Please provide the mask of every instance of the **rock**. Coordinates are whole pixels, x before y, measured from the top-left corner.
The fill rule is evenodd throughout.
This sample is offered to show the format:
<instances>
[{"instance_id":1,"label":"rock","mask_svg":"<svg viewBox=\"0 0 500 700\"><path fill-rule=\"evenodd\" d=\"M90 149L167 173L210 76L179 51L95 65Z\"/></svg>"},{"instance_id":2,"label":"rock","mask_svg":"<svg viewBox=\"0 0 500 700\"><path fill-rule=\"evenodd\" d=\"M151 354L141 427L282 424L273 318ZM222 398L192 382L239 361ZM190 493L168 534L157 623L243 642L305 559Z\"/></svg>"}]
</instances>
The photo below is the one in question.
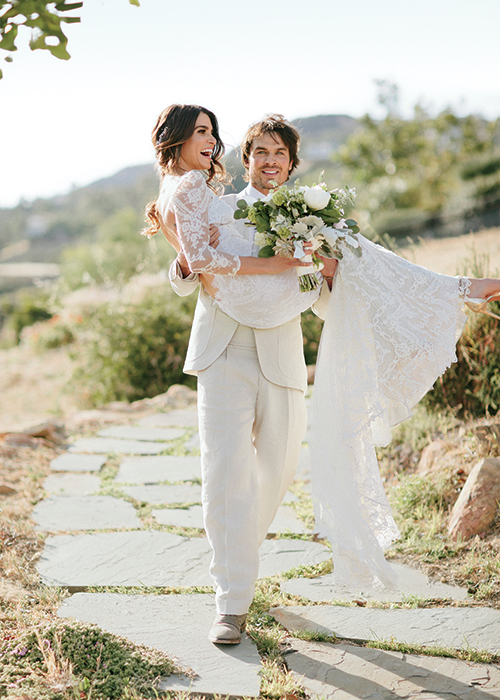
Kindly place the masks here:
<instances>
[{"instance_id":1,"label":"rock","mask_svg":"<svg viewBox=\"0 0 500 700\"><path fill-rule=\"evenodd\" d=\"M498 450L500 446L500 423L493 423L493 424L477 426L473 431L478 439L481 446L486 454L490 455L494 453L498 454Z\"/></svg>"},{"instance_id":2,"label":"rock","mask_svg":"<svg viewBox=\"0 0 500 700\"><path fill-rule=\"evenodd\" d=\"M65 428L64 424L56 422L45 422L25 430L24 432L34 437L43 438L51 442L58 444L63 443L66 437Z\"/></svg>"},{"instance_id":3,"label":"rock","mask_svg":"<svg viewBox=\"0 0 500 700\"><path fill-rule=\"evenodd\" d=\"M422 451L419 463L418 462L417 471L418 475L424 477L435 471L436 466L439 462L440 458L443 457L450 448L449 443L442 439L436 439L426 446Z\"/></svg>"},{"instance_id":4,"label":"rock","mask_svg":"<svg viewBox=\"0 0 500 700\"><path fill-rule=\"evenodd\" d=\"M165 407L169 406L173 408L183 408L197 403L197 392L184 385L176 384L169 387L168 391L149 400L150 404L155 407Z\"/></svg>"},{"instance_id":5,"label":"rock","mask_svg":"<svg viewBox=\"0 0 500 700\"><path fill-rule=\"evenodd\" d=\"M7 445L11 447L27 447L33 449L37 449L42 442L43 444L43 439L39 438L35 438L26 434L20 433L8 433L3 436L3 442Z\"/></svg>"},{"instance_id":6,"label":"rock","mask_svg":"<svg viewBox=\"0 0 500 700\"><path fill-rule=\"evenodd\" d=\"M500 458L487 458L479 461L472 470L453 508L447 533L456 541L459 537L466 539L486 531L494 520L500 498Z\"/></svg>"},{"instance_id":7,"label":"rock","mask_svg":"<svg viewBox=\"0 0 500 700\"><path fill-rule=\"evenodd\" d=\"M0 495L9 495L17 492L17 489L9 485L4 482L0 482Z\"/></svg>"},{"instance_id":8,"label":"rock","mask_svg":"<svg viewBox=\"0 0 500 700\"><path fill-rule=\"evenodd\" d=\"M25 428L21 431L3 433L0 435L6 444L16 447L29 447L36 449L42 441L57 444L62 444L65 440L65 429L63 424L55 422L46 422Z\"/></svg>"}]
</instances>

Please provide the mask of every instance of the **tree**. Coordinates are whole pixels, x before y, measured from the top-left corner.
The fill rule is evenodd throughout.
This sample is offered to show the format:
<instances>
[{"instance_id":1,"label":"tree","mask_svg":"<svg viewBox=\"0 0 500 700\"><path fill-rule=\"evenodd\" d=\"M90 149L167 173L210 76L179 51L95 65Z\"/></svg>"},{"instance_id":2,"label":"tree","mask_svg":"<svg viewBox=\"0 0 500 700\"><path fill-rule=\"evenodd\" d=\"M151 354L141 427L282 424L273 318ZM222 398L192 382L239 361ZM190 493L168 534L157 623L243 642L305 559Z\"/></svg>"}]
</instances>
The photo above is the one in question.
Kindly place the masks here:
<instances>
[{"instance_id":1,"label":"tree","mask_svg":"<svg viewBox=\"0 0 500 700\"><path fill-rule=\"evenodd\" d=\"M383 80L379 84L379 102L387 108L387 116L381 120L376 120L367 115L361 119L362 129L353 133L339 151L336 158L345 168L350 181L359 186L358 205L370 212L379 214L384 211L399 210L417 210L431 214L439 213L449 204L450 198L463 189L461 169L478 157L482 168L493 167L489 162L497 147L499 131L499 120L490 122L478 116L459 117L450 109L445 109L434 117L419 104L415 105L413 116L407 119L398 115L397 87Z\"/></svg>"},{"instance_id":2,"label":"tree","mask_svg":"<svg viewBox=\"0 0 500 700\"><path fill-rule=\"evenodd\" d=\"M66 61L71 57L67 50L68 40L63 31L63 23L75 23L80 22L80 17L66 14L83 7L83 1L76 2L41 0L0 0L0 50L8 53L4 60L10 63L13 59L10 53L17 51L16 42L20 25L32 28L32 35L29 45L32 50L41 49L48 50L55 57ZM129 0L132 5L139 6L139 0ZM4 76L0 69L0 79Z\"/></svg>"}]
</instances>

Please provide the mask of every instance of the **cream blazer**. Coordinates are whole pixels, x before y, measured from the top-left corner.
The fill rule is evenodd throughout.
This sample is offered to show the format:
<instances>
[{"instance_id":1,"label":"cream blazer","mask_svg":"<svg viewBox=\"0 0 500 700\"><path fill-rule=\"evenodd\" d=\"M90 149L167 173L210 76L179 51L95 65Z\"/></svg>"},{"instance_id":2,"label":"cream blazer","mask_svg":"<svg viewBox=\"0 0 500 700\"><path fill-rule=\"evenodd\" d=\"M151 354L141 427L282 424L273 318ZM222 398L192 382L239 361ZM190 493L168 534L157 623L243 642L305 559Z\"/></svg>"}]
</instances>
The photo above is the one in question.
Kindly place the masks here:
<instances>
[{"instance_id":1,"label":"cream blazer","mask_svg":"<svg viewBox=\"0 0 500 700\"><path fill-rule=\"evenodd\" d=\"M303 339L299 315L296 318L280 326L268 329L254 329L257 353L261 371L267 380L277 385L306 392L307 388L307 373L303 351ZM201 285L184 367L184 372L195 375L208 367L225 351L239 323L223 312ZM175 260L169 270L170 283L175 292L181 296L186 296L193 292L198 284L198 276L194 274L184 278ZM324 281L320 296L313 309L320 318L324 318L329 296L329 286ZM224 199L235 211L237 201L242 198L254 201L257 197L254 189L249 186L238 195L225 195ZM255 229L247 227L240 221L234 221L240 232L248 239L253 241Z\"/></svg>"}]
</instances>

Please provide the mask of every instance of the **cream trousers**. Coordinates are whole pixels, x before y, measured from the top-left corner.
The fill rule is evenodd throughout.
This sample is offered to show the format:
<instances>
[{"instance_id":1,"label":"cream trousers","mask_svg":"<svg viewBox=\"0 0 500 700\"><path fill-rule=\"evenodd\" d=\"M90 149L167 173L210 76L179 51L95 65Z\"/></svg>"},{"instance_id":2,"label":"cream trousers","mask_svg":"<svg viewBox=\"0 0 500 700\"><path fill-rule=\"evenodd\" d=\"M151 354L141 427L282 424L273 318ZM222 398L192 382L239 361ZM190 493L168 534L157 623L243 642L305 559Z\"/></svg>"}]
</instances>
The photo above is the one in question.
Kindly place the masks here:
<instances>
[{"instance_id":1,"label":"cream trousers","mask_svg":"<svg viewBox=\"0 0 500 700\"><path fill-rule=\"evenodd\" d=\"M307 422L304 396L301 391L276 385L266 380L260 369L253 332L249 327L239 325L230 343L222 355L210 367L198 373L198 401L202 471L202 499L205 529L213 553L210 570L215 585L217 612L229 614L245 614L253 598L259 565L259 549L275 516L277 510L296 472L302 440L306 432Z\"/></svg>"}]
</instances>

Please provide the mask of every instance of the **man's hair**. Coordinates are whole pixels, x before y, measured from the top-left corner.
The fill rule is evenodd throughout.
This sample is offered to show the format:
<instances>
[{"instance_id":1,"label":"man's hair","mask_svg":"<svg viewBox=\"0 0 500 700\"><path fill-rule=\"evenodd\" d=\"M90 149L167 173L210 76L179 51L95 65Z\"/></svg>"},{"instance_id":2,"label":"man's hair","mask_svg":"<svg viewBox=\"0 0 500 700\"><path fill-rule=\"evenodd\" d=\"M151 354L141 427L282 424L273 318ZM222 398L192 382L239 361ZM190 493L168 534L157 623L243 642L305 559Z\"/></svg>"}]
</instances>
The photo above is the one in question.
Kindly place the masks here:
<instances>
[{"instance_id":1,"label":"man's hair","mask_svg":"<svg viewBox=\"0 0 500 700\"><path fill-rule=\"evenodd\" d=\"M272 114L267 116L262 120L251 125L248 130L241 144L241 159L244 166L248 171L248 164L253 142L257 138L261 137L268 133L275 141L277 136L279 136L288 150L290 157L291 166L289 174L291 175L300 162L298 155L298 151L300 142L300 136L298 130L287 120L280 114Z\"/></svg>"}]
</instances>

